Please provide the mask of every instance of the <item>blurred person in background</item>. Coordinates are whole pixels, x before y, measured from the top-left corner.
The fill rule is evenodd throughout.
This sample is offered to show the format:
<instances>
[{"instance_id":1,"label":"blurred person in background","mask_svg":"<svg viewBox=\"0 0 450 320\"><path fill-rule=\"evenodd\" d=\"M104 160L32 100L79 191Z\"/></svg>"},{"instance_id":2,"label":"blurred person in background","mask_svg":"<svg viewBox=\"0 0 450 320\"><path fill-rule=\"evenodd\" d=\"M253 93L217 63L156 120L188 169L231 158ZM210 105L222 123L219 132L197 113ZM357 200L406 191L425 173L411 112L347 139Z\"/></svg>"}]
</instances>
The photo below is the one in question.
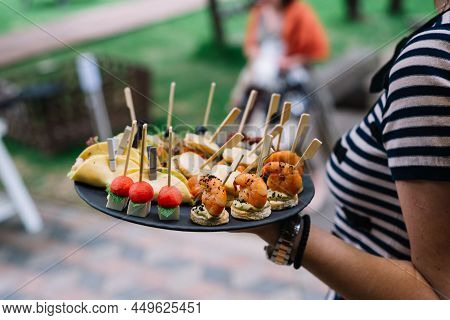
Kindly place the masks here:
<instances>
[{"instance_id":1,"label":"blurred person in background","mask_svg":"<svg viewBox=\"0 0 450 320\"><path fill-rule=\"evenodd\" d=\"M258 0L251 10L245 37L244 52L248 62L241 74L232 94L232 106L244 106L248 92L252 89L256 89L263 93L265 92L269 95L274 92L285 94L287 82L309 82L309 76L308 69L313 62L324 60L329 54L329 43L324 29L311 6L303 1L293 0ZM266 107L267 103L262 104Z\"/></svg>"},{"instance_id":2,"label":"blurred person in background","mask_svg":"<svg viewBox=\"0 0 450 320\"><path fill-rule=\"evenodd\" d=\"M450 0L435 0L435 6L440 13L398 44L393 57L373 78L371 85L372 92L382 92L381 96L363 120L338 140L327 165L327 175L329 187L336 201L336 215L332 235L310 224L309 216L297 216L284 222L251 230L267 242L266 252L270 260L285 265L303 266L332 288L334 298L367 299L450 299Z\"/></svg>"}]
</instances>

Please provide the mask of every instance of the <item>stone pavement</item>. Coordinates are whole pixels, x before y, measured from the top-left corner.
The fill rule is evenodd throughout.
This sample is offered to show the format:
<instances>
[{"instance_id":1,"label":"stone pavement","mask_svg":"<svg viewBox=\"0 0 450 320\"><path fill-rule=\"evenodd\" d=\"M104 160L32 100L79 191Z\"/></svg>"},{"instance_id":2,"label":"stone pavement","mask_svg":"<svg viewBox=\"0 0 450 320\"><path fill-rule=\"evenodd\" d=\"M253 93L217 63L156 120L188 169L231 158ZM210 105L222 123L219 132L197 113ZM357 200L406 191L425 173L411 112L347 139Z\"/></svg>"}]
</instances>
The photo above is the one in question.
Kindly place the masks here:
<instances>
[{"instance_id":1,"label":"stone pavement","mask_svg":"<svg viewBox=\"0 0 450 320\"><path fill-rule=\"evenodd\" d=\"M0 298L19 299L323 299L328 289L305 270L296 271L292 268L276 266L265 258L262 241L252 235L221 233L200 234L173 232L143 227L113 219L91 210L85 205L80 207L40 203L39 207L44 216L45 230L37 235L27 235L18 222L13 220L0 225ZM59 263L15 293L11 294L44 270L55 263ZM87 245L82 247L87 241L99 236Z\"/></svg>"},{"instance_id":2,"label":"stone pavement","mask_svg":"<svg viewBox=\"0 0 450 320\"><path fill-rule=\"evenodd\" d=\"M58 21L48 23L37 26L33 25L23 30L16 31L0 36L0 66L16 62L40 54L54 50L63 48L67 45L71 46L76 44L119 34L153 23L165 20L198 9L207 3L203 0L128 0L126 1L84 10L67 17ZM0 3L0 10L11 10L11 9ZM22 12L15 12L26 20L30 20Z\"/></svg>"}]
</instances>

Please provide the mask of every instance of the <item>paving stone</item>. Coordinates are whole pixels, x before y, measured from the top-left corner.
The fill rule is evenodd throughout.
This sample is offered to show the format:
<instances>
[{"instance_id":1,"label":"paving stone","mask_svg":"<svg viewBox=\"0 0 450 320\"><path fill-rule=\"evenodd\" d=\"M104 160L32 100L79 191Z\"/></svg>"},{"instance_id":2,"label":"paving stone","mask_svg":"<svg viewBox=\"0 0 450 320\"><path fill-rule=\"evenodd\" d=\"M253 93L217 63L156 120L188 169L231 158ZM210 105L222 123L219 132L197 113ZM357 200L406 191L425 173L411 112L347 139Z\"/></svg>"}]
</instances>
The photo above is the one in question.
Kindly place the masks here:
<instances>
[{"instance_id":1,"label":"paving stone","mask_svg":"<svg viewBox=\"0 0 450 320\"><path fill-rule=\"evenodd\" d=\"M81 244L85 243L111 226L116 221L96 214L86 207L70 207L46 202L38 205L45 221L45 231L36 235L28 235L13 223L0 224L0 292L11 292L50 266L56 264L49 271L45 272L12 297L32 299L237 299L281 299L322 298L326 292L326 287L305 271L299 271L274 265L265 259L261 241L254 236L224 233L204 234L173 232L142 227L127 223L119 224L92 242L80 248ZM54 264L64 259L62 263Z\"/></svg>"}]
</instances>

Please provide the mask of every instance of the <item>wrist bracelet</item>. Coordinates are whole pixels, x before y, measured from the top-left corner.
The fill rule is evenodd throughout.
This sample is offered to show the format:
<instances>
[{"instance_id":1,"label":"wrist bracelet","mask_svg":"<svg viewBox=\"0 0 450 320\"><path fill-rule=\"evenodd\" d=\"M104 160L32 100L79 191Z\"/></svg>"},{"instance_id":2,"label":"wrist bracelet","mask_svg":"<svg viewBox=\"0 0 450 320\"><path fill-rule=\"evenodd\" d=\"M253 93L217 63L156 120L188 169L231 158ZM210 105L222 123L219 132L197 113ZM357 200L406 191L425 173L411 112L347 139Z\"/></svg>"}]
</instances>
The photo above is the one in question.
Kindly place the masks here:
<instances>
[{"instance_id":1,"label":"wrist bracelet","mask_svg":"<svg viewBox=\"0 0 450 320\"><path fill-rule=\"evenodd\" d=\"M273 262L280 265L290 265L294 263L294 267L298 264L297 270L301 264L301 261L309 232L310 223L310 219L308 215L302 216L298 215L288 220L282 225L280 235L274 246L269 245L265 247L268 258ZM292 252L295 248L297 242L298 246L296 252ZM305 231L305 225L307 230Z\"/></svg>"},{"instance_id":2,"label":"wrist bracelet","mask_svg":"<svg viewBox=\"0 0 450 320\"><path fill-rule=\"evenodd\" d=\"M297 250L294 260L294 267L295 269L299 269L302 265L302 261L306 247L307 242L309 235L310 230L311 222L309 215L302 216L303 226L301 234L301 237Z\"/></svg>"}]
</instances>

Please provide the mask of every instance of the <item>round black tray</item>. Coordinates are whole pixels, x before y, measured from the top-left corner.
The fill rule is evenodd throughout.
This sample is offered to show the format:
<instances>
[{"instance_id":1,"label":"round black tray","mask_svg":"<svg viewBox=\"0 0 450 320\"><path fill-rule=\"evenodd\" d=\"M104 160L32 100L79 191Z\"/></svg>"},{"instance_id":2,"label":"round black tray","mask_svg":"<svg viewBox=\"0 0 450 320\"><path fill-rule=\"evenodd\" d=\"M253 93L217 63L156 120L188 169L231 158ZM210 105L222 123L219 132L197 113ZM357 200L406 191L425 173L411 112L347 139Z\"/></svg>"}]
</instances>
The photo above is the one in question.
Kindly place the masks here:
<instances>
[{"instance_id":1,"label":"round black tray","mask_svg":"<svg viewBox=\"0 0 450 320\"><path fill-rule=\"evenodd\" d=\"M181 205L180 210L180 220L176 221L159 221L156 202L152 202L152 206L150 214L145 218L136 217L127 215L125 210L121 212L116 211L106 208L106 192L102 189L97 188L84 184L75 182L75 188L79 196L88 204L95 209L113 217L134 223L150 227L179 231L200 232L234 231L249 228L257 227L277 222L290 217L302 211L311 201L315 193L313 183L309 175L303 175L303 190L299 197L299 204L295 207L279 211L272 211L272 213L268 218L257 221L252 221L240 220L233 218L230 213L230 220L228 224L218 226L208 227L195 224L190 220L190 214L191 206L185 205Z\"/></svg>"}]
</instances>

